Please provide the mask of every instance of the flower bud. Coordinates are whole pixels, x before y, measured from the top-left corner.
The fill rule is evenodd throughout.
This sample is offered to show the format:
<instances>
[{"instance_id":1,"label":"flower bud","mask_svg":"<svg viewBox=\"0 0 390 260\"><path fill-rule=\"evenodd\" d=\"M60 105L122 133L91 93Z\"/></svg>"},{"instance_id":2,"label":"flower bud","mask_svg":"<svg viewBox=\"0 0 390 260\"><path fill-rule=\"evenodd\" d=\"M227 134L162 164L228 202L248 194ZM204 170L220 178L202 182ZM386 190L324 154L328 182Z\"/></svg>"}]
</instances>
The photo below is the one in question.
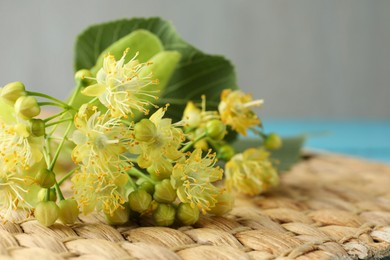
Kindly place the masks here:
<instances>
[{"instance_id":1,"label":"flower bud","mask_svg":"<svg viewBox=\"0 0 390 260\"><path fill-rule=\"evenodd\" d=\"M215 119L208 122L207 121L206 128L206 132L208 137L216 141L219 141L223 139L225 135L226 131L226 126L219 120Z\"/></svg>"},{"instance_id":2,"label":"flower bud","mask_svg":"<svg viewBox=\"0 0 390 260\"><path fill-rule=\"evenodd\" d=\"M58 218L59 214L59 209L56 203L52 201L43 201L38 203L35 209L35 217L42 225L46 226L50 226L55 223L55 222Z\"/></svg>"},{"instance_id":3,"label":"flower bud","mask_svg":"<svg viewBox=\"0 0 390 260\"><path fill-rule=\"evenodd\" d=\"M125 203L111 214L105 213L105 217L108 224L115 225L120 225L124 224L128 222L131 210L130 209L129 205L126 203Z\"/></svg>"},{"instance_id":4,"label":"flower bud","mask_svg":"<svg viewBox=\"0 0 390 260\"><path fill-rule=\"evenodd\" d=\"M128 197L128 202L131 210L136 211L134 212L142 213L146 211L149 207L152 200L152 196L144 190L140 189L130 193Z\"/></svg>"},{"instance_id":5,"label":"flower bud","mask_svg":"<svg viewBox=\"0 0 390 260\"><path fill-rule=\"evenodd\" d=\"M220 193L216 199L217 199L217 203L215 205L209 212L209 213L217 216L221 216L231 211L234 205L234 198L232 194L233 193L227 192L226 191L221 193Z\"/></svg>"},{"instance_id":6,"label":"flower bud","mask_svg":"<svg viewBox=\"0 0 390 260\"><path fill-rule=\"evenodd\" d=\"M5 103L9 104L9 105L13 106L18 98L26 95L25 87L23 83L21 82L13 82L4 86L1 92L1 97Z\"/></svg>"},{"instance_id":7,"label":"flower bud","mask_svg":"<svg viewBox=\"0 0 390 260\"><path fill-rule=\"evenodd\" d=\"M153 213L153 218L157 226L169 226L173 224L175 219L175 210L173 206L169 204L159 204L156 209Z\"/></svg>"},{"instance_id":8,"label":"flower bud","mask_svg":"<svg viewBox=\"0 0 390 260\"><path fill-rule=\"evenodd\" d=\"M43 120L41 119L31 119L30 122L30 132L31 132L33 136L38 137L43 136L45 133L45 124Z\"/></svg>"},{"instance_id":9,"label":"flower bud","mask_svg":"<svg viewBox=\"0 0 390 260\"><path fill-rule=\"evenodd\" d=\"M137 141L147 142L152 140L155 136L157 131L156 127L154 123L148 119L142 119L141 121L136 124L135 124L134 128L135 138Z\"/></svg>"},{"instance_id":10,"label":"flower bud","mask_svg":"<svg viewBox=\"0 0 390 260\"><path fill-rule=\"evenodd\" d=\"M187 225L192 225L196 223L198 221L199 217L199 209L196 207L191 207L191 205L187 203L180 203L178 207L176 216L177 218L182 224Z\"/></svg>"},{"instance_id":11,"label":"flower bud","mask_svg":"<svg viewBox=\"0 0 390 260\"><path fill-rule=\"evenodd\" d=\"M159 183L155 185L155 191L153 197L157 202L164 203L169 203L173 202L176 198L176 192L174 188L173 188L169 179L165 179Z\"/></svg>"},{"instance_id":12,"label":"flower bud","mask_svg":"<svg viewBox=\"0 0 390 260\"><path fill-rule=\"evenodd\" d=\"M264 146L268 149L273 150L275 150L281 147L282 145L282 141L279 135L275 133L270 133L266 138L264 142Z\"/></svg>"},{"instance_id":13,"label":"flower bud","mask_svg":"<svg viewBox=\"0 0 390 260\"><path fill-rule=\"evenodd\" d=\"M150 183L152 182L147 181L143 181L139 186L140 191L141 190L145 190L148 193L152 195L153 195L153 194L155 190L154 184Z\"/></svg>"},{"instance_id":14,"label":"flower bud","mask_svg":"<svg viewBox=\"0 0 390 260\"><path fill-rule=\"evenodd\" d=\"M32 118L40 114L40 110L41 110L35 97L29 96L20 96L16 101L14 106L16 114L22 118L27 120Z\"/></svg>"},{"instance_id":15,"label":"flower bud","mask_svg":"<svg viewBox=\"0 0 390 260\"><path fill-rule=\"evenodd\" d=\"M76 201L73 199L65 199L67 200L62 200L58 203L59 211L59 220L64 224L74 224L78 217L79 213L78 205Z\"/></svg>"},{"instance_id":16,"label":"flower bud","mask_svg":"<svg viewBox=\"0 0 390 260\"><path fill-rule=\"evenodd\" d=\"M88 86L94 84L93 80L90 78L93 77L91 71L85 69L81 69L75 73L75 79L76 83L80 83L83 87Z\"/></svg>"},{"instance_id":17,"label":"flower bud","mask_svg":"<svg viewBox=\"0 0 390 260\"><path fill-rule=\"evenodd\" d=\"M228 161L235 155L235 151L233 147L230 145L226 144L222 146L218 149L218 150L217 154L218 158L224 160L224 161Z\"/></svg>"},{"instance_id":18,"label":"flower bud","mask_svg":"<svg viewBox=\"0 0 390 260\"><path fill-rule=\"evenodd\" d=\"M148 173L156 180L162 180L170 177L171 174L173 169L172 165L169 161L165 160L162 160L156 167L153 165L147 168Z\"/></svg>"},{"instance_id":19,"label":"flower bud","mask_svg":"<svg viewBox=\"0 0 390 260\"><path fill-rule=\"evenodd\" d=\"M46 188L42 188L38 193L37 198L38 196L38 201L46 201L47 191L47 189ZM49 194L50 192L49 196L49 200L55 202L56 202L57 198L57 195L55 189L50 189Z\"/></svg>"},{"instance_id":20,"label":"flower bud","mask_svg":"<svg viewBox=\"0 0 390 260\"><path fill-rule=\"evenodd\" d=\"M56 181L54 172L50 171L47 169L42 169L36 174L35 179L36 183L43 188L48 188L52 187L55 183L55 181Z\"/></svg>"},{"instance_id":21,"label":"flower bud","mask_svg":"<svg viewBox=\"0 0 390 260\"><path fill-rule=\"evenodd\" d=\"M186 106L183 113L183 121L185 122L186 126L193 128L194 127L198 127L201 123L202 119L201 110L195 106L195 105L193 102L189 101Z\"/></svg>"}]
</instances>

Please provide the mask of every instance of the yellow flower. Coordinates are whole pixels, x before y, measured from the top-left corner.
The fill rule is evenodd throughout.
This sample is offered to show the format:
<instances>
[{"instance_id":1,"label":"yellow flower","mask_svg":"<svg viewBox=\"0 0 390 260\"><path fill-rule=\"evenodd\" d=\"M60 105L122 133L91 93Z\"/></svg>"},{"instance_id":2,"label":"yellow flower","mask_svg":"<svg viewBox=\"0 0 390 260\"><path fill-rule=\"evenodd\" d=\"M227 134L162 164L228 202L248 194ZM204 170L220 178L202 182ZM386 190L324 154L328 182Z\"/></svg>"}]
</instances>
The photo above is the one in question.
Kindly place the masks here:
<instances>
[{"instance_id":1,"label":"yellow flower","mask_svg":"<svg viewBox=\"0 0 390 260\"><path fill-rule=\"evenodd\" d=\"M127 63L125 63L125 57L128 50L126 50L120 60L116 61L114 56L109 54L104 59L103 66L98 72L96 76L97 84L86 87L82 92L84 95L98 97L101 103L109 109L113 117L123 117L127 118L128 114L134 116L134 110L148 114L149 110L145 106L153 105L148 98L158 99L156 95L157 91L149 90L146 87L152 84L157 84L158 80L152 80L152 75L140 76L142 70L150 64L146 63L140 63L136 60L137 54Z\"/></svg>"},{"instance_id":2,"label":"yellow flower","mask_svg":"<svg viewBox=\"0 0 390 260\"><path fill-rule=\"evenodd\" d=\"M113 165L125 171L128 169L130 165L127 158L124 154L127 150L129 145L132 145L132 132L130 128L120 123L120 119L116 118L111 118L108 113L102 114L93 107L82 106L75 118L75 125L77 129L73 132L72 139L76 146L72 153L72 157L75 163L79 164L81 163L88 167L91 166L100 168L105 171L109 164Z\"/></svg>"},{"instance_id":3,"label":"yellow flower","mask_svg":"<svg viewBox=\"0 0 390 260\"><path fill-rule=\"evenodd\" d=\"M257 195L266 190L271 186L276 186L279 181L278 175L272 164L269 160L269 155L265 150L261 149L249 148L243 153L235 155L225 166L226 185L230 190L235 189L242 193L250 195Z\"/></svg>"},{"instance_id":4,"label":"yellow flower","mask_svg":"<svg viewBox=\"0 0 390 260\"><path fill-rule=\"evenodd\" d=\"M43 137L35 137L31 135L26 121L18 119L21 122L7 123L0 119L0 159L2 163L2 170L9 172L16 172L30 168L34 164L40 161L43 157L42 151L43 149Z\"/></svg>"},{"instance_id":5,"label":"yellow flower","mask_svg":"<svg viewBox=\"0 0 390 260\"><path fill-rule=\"evenodd\" d=\"M253 107L257 107L263 105L263 100L253 100L251 96L242 92L238 90L233 91L229 89L225 89L221 94L221 101L219 105L218 109L220 113L221 119L225 124L231 126L234 130L243 135L246 136L246 130L249 128L260 124L260 120L257 116L252 110Z\"/></svg>"},{"instance_id":6,"label":"yellow flower","mask_svg":"<svg viewBox=\"0 0 390 260\"><path fill-rule=\"evenodd\" d=\"M138 163L141 168L145 168L152 167L158 175L160 171L163 173L170 172L172 169L171 161L175 161L181 158L183 154L179 149L182 143L185 139L184 135L181 129L176 127L176 124L172 124L172 120L169 118L163 118L166 108L161 108L153 114L149 119L149 121L139 122L146 125L146 123L154 125L147 134L151 137L147 140L136 140L138 143L138 151L132 151L140 154L137 160ZM137 138L137 127L136 125L135 134Z\"/></svg>"},{"instance_id":7,"label":"yellow flower","mask_svg":"<svg viewBox=\"0 0 390 260\"><path fill-rule=\"evenodd\" d=\"M223 170L218 167L214 167L216 162L215 154L210 154L210 152L202 159L202 151L199 149L195 149L189 157L183 162L179 162L174 166L171 177L171 183L174 188L177 189L177 195L181 202L188 203L193 207L198 207L200 211L204 214L216 205L218 197L221 191L215 186L212 183L222 178L223 174Z\"/></svg>"},{"instance_id":8,"label":"yellow flower","mask_svg":"<svg viewBox=\"0 0 390 260\"><path fill-rule=\"evenodd\" d=\"M124 187L128 180L128 176L115 170L114 167L105 172L99 168L89 167L82 167L80 171L75 174L72 179L74 193L74 197L84 214L88 214L94 210L103 211L104 213L112 215L119 208L123 208L123 205L126 201L126 192Z\"/></svg>"}]
</instances>

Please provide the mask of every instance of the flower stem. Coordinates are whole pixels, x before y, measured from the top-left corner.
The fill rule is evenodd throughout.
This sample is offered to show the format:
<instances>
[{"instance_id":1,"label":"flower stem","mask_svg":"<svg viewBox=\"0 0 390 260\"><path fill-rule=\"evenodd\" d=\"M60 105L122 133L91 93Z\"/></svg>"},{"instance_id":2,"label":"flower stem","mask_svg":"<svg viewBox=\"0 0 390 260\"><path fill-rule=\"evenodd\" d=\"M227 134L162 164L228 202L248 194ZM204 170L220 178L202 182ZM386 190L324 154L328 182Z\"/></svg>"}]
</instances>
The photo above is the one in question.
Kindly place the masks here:
<instances>
[{"instance_id":1,"label":"flower stem","mask_svg":"<svg viewBox=\"0 0 390 260\"><path fill-rule=\"evenodd\" d=\"M64 136L61 141L58 147L57 148L56 152L54 156L48 169L51 171L52 171L57 160L59 156L61 150L63 146L65 141L67 138L67 136L70 131L73 124L71 121L68 125L68 126L64 133Z\"/></svg>"},{"instance_id":2,"label":"flower stem","mask_svg":"<svg viewBox=\"0 0 390 260\"><path fill-rule=\"evenodd\" d=\"M56 114L45 119L42 120L45 122L45 123L58 117L59 117L68 112L68 110L64 110Z\"/></svg>"},{"instance_id":3,"label":"flower stem","mask_svg":"<svg viewBox=\"0 0 390 260\"><path fill-rule=\"evenodd\" d=\"M65 175L64 175L58 183L59 186L63 184L62 183L66 181L75 171L79 169L79 167L77 167L75 168L70 171Z\"/></svg>"},{"instance_id":4,"label":"flower stem","mask_svg":"<svg viewBox=\"0 0 390 260\"><path fill-rule=\"evenodd\" d=\"M38 102L38 105L41 106L53 106L60 107L65 109L69 109L71 108L67 105L57 103L53 102Z\"/></svg>"},{"instance_id":5,"label":"flower stem","mask_svg":"<svg viewBox=\"0 0 390 260\"><path fill-rule=\"evenodd\" d=\"M59 200L65 200L65 199L61 190L59 186L59 184L57 181L55 184L55 189L57 193L59 198L61 199Z\"/></svg>"},{"instance_id":6,"label":"flower stem","mask_svg":"<svg viewBox=\"0 0 390 260\"><path fill-rule=\"evenodd\" d=\"M132 176L133 176L145 179L145 180L149 181L154 184L158 183L150 177L146 175L142 172L136 168L134 167L132 167L128 172L129 175Z\"/></svg>"},{"instance_id":7,"label":"flower stem","mask_svg":"<svg viewBox=\"0 0 390 260\"><path fill-rule=\"evenodd\" d=\"M61 104L63 106L67 106L69 105L64 102L58 99L43 93L27 91L27 94L33 96L42 97L53 101L59 103L57 104Z\"/></svg>"},{"instance_id":8,"label":"flower stem","mask_svg":"<svg viewBox=\"0 0 390 260\"><path fill-rule=\"evenodd\" d=\"M189 150L195 143L206 137L207 133L205 132L203 133L197 137L192 141L191 141L181 149L181 152L185 152Z\"/></svg>"},{"instance_id":9,"label":"flower stem","mask_svg":"<svg viewBox=\"0 0 390 260\"><path fill-rule=\"evenodd\" d=\"M65 122L71 121L74 119L72 118L68 118L64 119L53 122L50 123L45 125L47 127L48 127L58 124Z\"/></svg>"}]
</instances>

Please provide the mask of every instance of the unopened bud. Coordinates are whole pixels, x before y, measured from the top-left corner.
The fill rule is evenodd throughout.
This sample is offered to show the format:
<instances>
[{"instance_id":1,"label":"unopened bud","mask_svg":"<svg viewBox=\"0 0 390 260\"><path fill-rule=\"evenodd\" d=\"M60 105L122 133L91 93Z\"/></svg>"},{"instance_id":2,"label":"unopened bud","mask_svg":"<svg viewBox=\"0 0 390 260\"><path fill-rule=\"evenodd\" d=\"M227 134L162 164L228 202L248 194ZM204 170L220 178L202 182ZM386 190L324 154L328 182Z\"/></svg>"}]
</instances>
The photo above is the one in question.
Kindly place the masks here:
<instances>
[{"instance_id":1,"label":"unopened bud","mask_svg":"<svg viewBox=\"0 0 390 260\"><path fill-rule=\"evenodd\" d=\"M152 182L147 181L143 181L139 186L140 191L141 190L145 190L148 193L152 195L153 195L154 191L155 191L154 184L150 183Z\"/></svg>"},{"instance_id":2,"label":"unopened bud","mask_svg":"<svg viewBox=\"0 0 390 260\"><path fill-rule=\"evenodd\" d=\"M169 161L165 160L163 160L156 165L157 166L153 165L147 168L148 173L156 180L162 180L170 177L171 174L173 169L172 165Z\"/></svg>"},{"instance_id":3,"label":"unopened bud","mask_svg":"<svg viewBox=\"0 0 390 260\"><path fill-rule=\"evenodd\" d=\"M38 201L46 201L47 194L47 190L46 188L42 188L38 193ZM55 189L50 189L49 194L49 200L55 202L56 202L57 198L57 195Z\"/></svg>"},{"instance_id":4,"label":"unopened bud","mask_svg":"<svg viewBox=\"0 0 390 260\"><path fill-rule=\"evenodd\" d=\"M199 209L196 207L191 207L191 205L187 203L180 203L180 205L178 207L176 216L179 221L183 224L186 225L192 225L196 223L199 219Z\"/></svg>"},{"instance_id":5,"label":"unopened bud","mask_svg":"<svg viewBox=\"0 0 390 260\"><path fill-rule=\"evenodd\" d=\"M30 132L31 132L33 136L38 137L43 136L45 133L45 122L41 119L31 119L30 122Z\"/></svg>"},{"instance_id":6,"label":"unopened bud","mask_svg":"<svg viewBox=\"0 0 390 260\"><path fill-rule=\"evenodd\" d=\"M16 114L22 118L28 120L38 115L39 115L41 110L35 97L31 96L20 96L16 101L14 106Z\"/></svg>"},{"instance_id":7,"label":"unopened bud","mask_svg":"<svg viewBox=\"0 0 390 260\"><path fill-rule=\"evenodd\" d=\"M218 158L224 160L224 161L228 161L235 155L235 151L233 147L230 145L226 144L222 146L218 149L218 150L217 154Z\"/></svg>"},{"instance_id":8,"label":"unopened bud","mask_svg":"<svg viewBox=\"0 0 390 260\"><path fill-rule=\"evenodd\" d=\"M142 213L146 211L149 207L152 200L152 196L144 190L140 189L130 193L128 197L128 202L131 210L136 211L134 212Z\"/></svg>"},{"instance_id":9,"label":"unopened bud","mask_svg":"<svg viewBox=\"0 0 390 260\"><path fill-rule=\"evenodd\" d=\"M157 226L169 226L173 224L175 219L175 210L173 206L169 204L159 204L156 209L153 213L153 217L154 221Z\"/></svg>"},{"instance_id":10,"label":"unopened bud","mask_svg":"<svg viewBox=\"0 0 390 260\"><path fill-rule=\"evenodd\" d=\"M38 203L35 209L35 217L39 222L40 223L45 226L50 226L55 223L58 218L59 214L59 209L56 203L52 201L43 201Z\"/></svg>"},{"instance_id":11,"label":"unopened bud","mask_svg":"<svg viewBox=\"0 0 390 260\"><path fill-rule=\"evenodd\" d=\"M25 87L23 83L21 82L13 82L4 86L1 92L1 97L5 103L9 104L9 105L13 106L18 98L26 95Z\"/></svg>"},{"instance_id":12,"label":"unopened bud","mask_svg":"<svg viewBox=\"0 0 390 260\"><path fill-rule=\"evenodd\" d=\"M134 128L135 138L137 141L148 142L146 141L151 141L155 136L157 131L156 127L154 123L148 119L142 119L141 121L136 124L135 124Z\"/></svg>"},{"instance_id":13,"label":"unopened bud","mask_svg":"<svg viewBox=\"0 0 390 260\"><path fill-rule=\"evenodd\" d=\"M55 183L55 181L56 181L54 172L50 171L47 169L41 169L37 174L35 177L35 180L37 184L43 188L48 188L52 187Z\"/></svg>"},{"instance_id":14,"label":"unopened bud","mask_svg":"<svg viewBox=\"0 0 390 260\"><path fill-rule=\"evenodd\" d=\"M62 200L58 203L59 211L59 220L64 224L74 224L78 217L79 213L78 205L76 201L73 199L65 199L67 200Z\"/></svg>"},{"instance_id":15,"label":"unopened bud","mask_svg":"<svg viewBox=\"0 0 390 260\"><path fill-rule=\"evenodd\" d=\"M105 217L108 223L112 225L122 225L128 222L130 214L130 209L128 204L126 203L120 207L113 212L112 214L106 213L105 212Z\"/></svg>"},{"instance_id":16,"label":"unopened bud","mask_svg":"<svg viewBox=\"0 0 390 260\"><path fill-rule=\"evenodd\" d=\"M273 150L275 150L281 147L282 145L282 141L279 135L275 133L270 133L266 138L264 142L264 146L268 149Z\"/></svg>"},{"instance_id":17,"label":"unopened bud","mask_svg":"<svg viewBox=\"0 0 390 260\"><path fill-rule=\"evenodd\" d=\"M223 139L225 135L226 131L226 126L219 120L215 119L208 122L207 121L206 128L206 132L208 137L214 140L219 141Z\"/></svg>"},{"instance_id":18,"label":"unopened bud","mask_svg":"<svg viewBox=\"0 0 390 260\"><path fill-rule=\"evenodd\" d=\"M176 198L176 192L174 188L173 188L169 179L165 179L159 183L155 185L155 191L153 197L157 202L164 203L169 203L173 202Z\"/></svg>"},{"instance_id":19,"label":"unopened bud","mask_svg":"<svg viewBox=\"0 0 390 260\"><path fill-rule=\"evenodd\" d=\"M85 69L81 69L75 73L75 79L76 83L79 83L84 87L94 84L94 83L93 79L91 79L93 76L91 72L91 71Z\"/></svg>"}]
</instances>

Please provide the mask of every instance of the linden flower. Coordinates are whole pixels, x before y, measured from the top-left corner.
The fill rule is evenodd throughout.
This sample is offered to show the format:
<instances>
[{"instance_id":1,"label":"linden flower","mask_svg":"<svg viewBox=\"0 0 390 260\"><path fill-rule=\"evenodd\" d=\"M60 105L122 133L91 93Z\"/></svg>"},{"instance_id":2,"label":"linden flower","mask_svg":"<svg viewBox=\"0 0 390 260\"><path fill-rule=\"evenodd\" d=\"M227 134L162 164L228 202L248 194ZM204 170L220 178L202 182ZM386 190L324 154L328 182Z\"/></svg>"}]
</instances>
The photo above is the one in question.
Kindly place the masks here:
<instances>
[{"instance_id":1,"label":"linden flower","mask_svg":"<svg viewBox=\"0 0 390 260\"><path fill-rule=\"evenodd\" d=\"M0 119L0 159L2 163L2 170L8 172L16 172L27 169L37 162L41 160L43 156L42 152L43 142L43 137L33 137L28 129L28 127L25 121L17 122L9 124Z\"/></svg>"},{"instance_id":2,"label":"linden flower","mask_svg":"<svg viewBox=\"0 0 390 260\"><path fill-rule=\"evenodd\" d=\"M189 157L183 162L179 162L174 166L171 177L171 183L174 188L177 189L177 195L181 202L188 203L193 207L198 207L200 211L204 214L216 205L218 196L221 192L220 189L213 185L212 183L223 178L223 169L214 166L216 162L215 155L209 153L202 159L202 151L199 149L195 149Z\"/></svg>"},{"instance_id":3,"label":"linden flower","mask_svg":"<svg viewBox=\"0 0 390 260\"><path fill-rule=\"evenodd\" d=\"M212 120L216 119L220 119L220 117L217 112L218 111L206 111L206 98L203 94L202 99L201 108L199 108L191 101L188 102L184 111L182 120L183 122L185 127L194 128L204 128L206 123Z\"/></svg>"},{"instance_id":4,"label":"linden flower","mask_svg":"<svg viewBox=\"0 0 390 260\"><path fill-rule=\"evenodd\" d=\"M127 118L128 113L129 114L134 117L134 110L142 112L146 115L149 111L146 107L153 104L149 101L150 98L157 99L156 92L158 91L148 90L146 87L152 84L158 84L158 80L152 80L152 74L150 73L145 76L141 76L142 70L147 67L150 63L139 63L136 59L138 53L127 63L125 63L125 58L128 50L126 50L120 60L116 61L114 56L109 54L104 59L103 66L98 72L96 76L97 84L86 87L82 92L84 95L98 97L101 103L109 109L113 117L123 117Z\"/></svg>"},{"instance_id":5,"label":"linden flower","mask_svg":"<svg viewBox=\"0 0 390 260\"><path fill-rule=\"evenodd\" d=\"M267 190L271 186L276 186L279 180L278 175L272 164L269 160L269 154L265 150L261 149L250 148L243 153L235 155L225 166L225 173L226 179L225 183L228 189L235 189L245 194L252 195L256 195Z\"/></svg>"},{"instance_id":6,"label":"linden flower","mask_svg":"<svg viewBox=\"0 0 390 260\"><path fill-rule=\"evenodd\" d=\"M76 146L72 153L72 157L75 163L82 163L86 166L91 166L100 167L105 170L109 164L124 168L123 170L127 170L130 164L127 162L128 158L124 154L128 146L132 144L132 132L128 127L120 123L119 118L111 118L108 113L102 114L94 108L83 104L75 118L75 125L77 129L73 134L72 139Z\"/></svg>"},{"instance_id":7,"label":"linden flower","mask_svg":"<svg viewBox=\"0 0 390 260\"><path fill-rule=\"evenodd\" d=\"M128 176L117 171L114 168L104 173L100 168L82 167L81 170L74 175L71 180L73 184L72 188L74 191L74 196L84 214L87 214L95 210L102 211L107 214L113 215L113 214L118 208L122 208L126 200L126 194L124 186L125 186L128 180Z\"/></svg>"},{"instance_id":8,"label":"linden flower","mask_svg":"<svg viewBox=\"0 0 390 260\"><path fill-rule=\"evenodd\" d=\"M221 94L221 101L218 108L221 118L222 122L232 127L234 130L243 135L246 136L246 130L249 128L260 124L260 120L257 116L252 110L253 107L258 107L263 104L263 100L252 100L251 95L242 92L238 90L233 91L229 89L224 89Z\"/></svg>"},{"instance_id":9,"label":"linden flower","mask_svg":"<svg viewBox=\"0 0 390 260\"><path fill-rule=\"evenodd\" d=\"M185 139L183 132L180 128L176 128L177 124L172 124L172 119L163 117L167 108L161 108L153 114L148 120L139 122L139 128L147 133L148 138L142 139L143 140L137 139L139 132L136 124L136 131L135 129L136 141L139 143L138 147L138 151L132 151L135 153L140 154L137 160L138 163L141 168L145 168L152 167L158 175L161 172L169 172L173 169L170 160L175 161L182 157L183 153L179 149L182 143ZM152 126L147 129L146 125Z\"/></svg>"}]
</instances>

